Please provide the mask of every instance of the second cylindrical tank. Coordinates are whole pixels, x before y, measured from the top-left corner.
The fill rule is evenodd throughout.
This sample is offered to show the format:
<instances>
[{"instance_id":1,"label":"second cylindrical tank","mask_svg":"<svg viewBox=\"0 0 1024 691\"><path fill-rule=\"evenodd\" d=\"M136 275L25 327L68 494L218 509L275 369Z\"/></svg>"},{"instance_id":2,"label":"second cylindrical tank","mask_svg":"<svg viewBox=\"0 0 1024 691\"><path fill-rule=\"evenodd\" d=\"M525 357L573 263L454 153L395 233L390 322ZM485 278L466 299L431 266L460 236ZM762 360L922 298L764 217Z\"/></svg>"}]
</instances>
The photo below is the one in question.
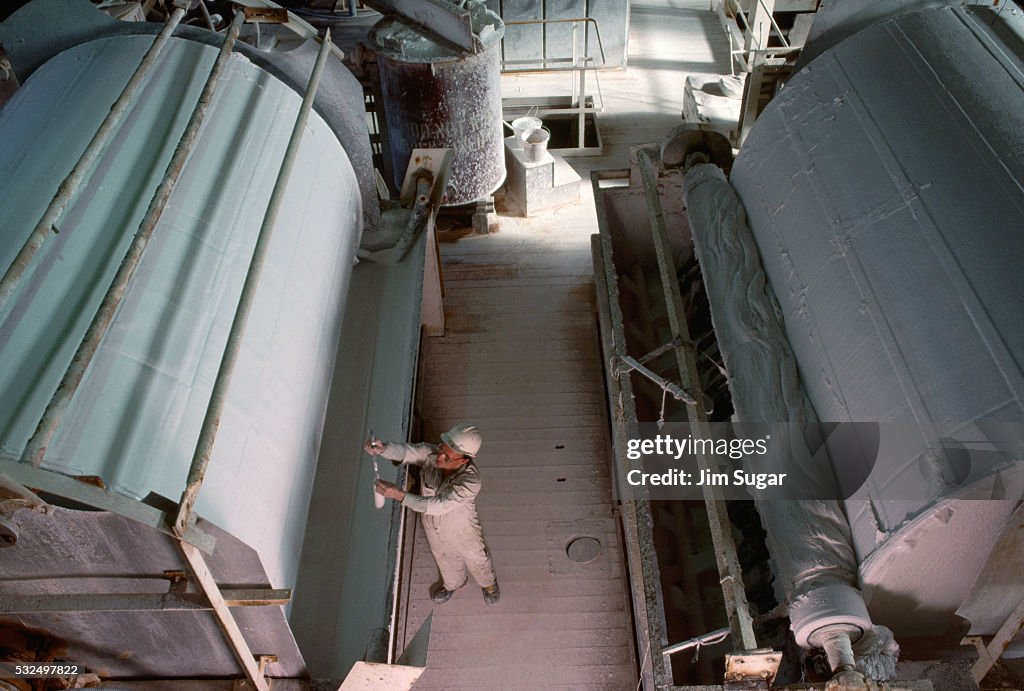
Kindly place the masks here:
<instances>
[{"instance_id":1,"label":"second cylindrical tank","mask_svg":"<svg viewBox=\"0 0 1024 691\"><path fill-rule=\"evenodd\" d=\"M809 396L822 421L881 422L876 465L864 489L845 504L860 564L860 578L875 620L893 627L899 636L937 636L948 626L950 640L959 641L959 620L951 615L966 597L1002 526L1020 499L1020 433L1024 395L1024 295L1018 278L1024 259L1024 147L1020 42L1007 15L1003 26L974 9L948 8L911 14L870 27L818 57L792 78L759 118L733 167L732 182L743 202Z\"/></svg>"}]
</instances>

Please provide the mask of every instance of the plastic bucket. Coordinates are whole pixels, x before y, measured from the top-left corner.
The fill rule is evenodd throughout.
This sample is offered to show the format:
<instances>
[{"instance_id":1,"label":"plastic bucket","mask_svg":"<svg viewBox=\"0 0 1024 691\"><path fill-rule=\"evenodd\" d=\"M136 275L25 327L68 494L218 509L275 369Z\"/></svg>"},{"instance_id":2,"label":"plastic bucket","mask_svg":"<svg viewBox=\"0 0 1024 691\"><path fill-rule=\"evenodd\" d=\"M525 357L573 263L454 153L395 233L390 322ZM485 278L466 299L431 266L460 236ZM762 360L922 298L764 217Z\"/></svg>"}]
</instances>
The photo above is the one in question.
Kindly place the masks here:
<instances>
[{"instance_id":1,"label":"plastic bucket","mask_svg":"<svg viewBox=\"0 0 1024 691\"><path fill-rule=\"evenodd\" d=\"M547 147L550 136L550 132L546 129L542 128L538 128L527 133L523 139L524 153L526 160L532 162L538 162L544 159L547 151Z\"/></svg>"}]
</instances>

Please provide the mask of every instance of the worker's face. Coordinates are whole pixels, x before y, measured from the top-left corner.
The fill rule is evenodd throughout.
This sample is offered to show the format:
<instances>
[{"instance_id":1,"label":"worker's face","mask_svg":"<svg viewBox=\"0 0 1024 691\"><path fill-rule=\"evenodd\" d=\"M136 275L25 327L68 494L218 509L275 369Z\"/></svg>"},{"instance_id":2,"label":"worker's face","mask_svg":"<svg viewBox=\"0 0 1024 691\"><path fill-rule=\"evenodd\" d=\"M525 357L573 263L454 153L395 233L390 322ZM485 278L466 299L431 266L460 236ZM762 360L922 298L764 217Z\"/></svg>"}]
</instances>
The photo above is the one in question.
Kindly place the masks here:
<instances>
[{"instance_id":1,"label":"worker's face","mask_svg":"<svg viewBox=\"0 0 1024 691\"><path fill-rule=\"evenodd\" d=\"M442 442L440 445L440 450L437 457L436 463L437 467L443 470L450 470L455 469L463 465L469 461L470 457L458 453L446 444Z\"/></svg>"}]
</instances>

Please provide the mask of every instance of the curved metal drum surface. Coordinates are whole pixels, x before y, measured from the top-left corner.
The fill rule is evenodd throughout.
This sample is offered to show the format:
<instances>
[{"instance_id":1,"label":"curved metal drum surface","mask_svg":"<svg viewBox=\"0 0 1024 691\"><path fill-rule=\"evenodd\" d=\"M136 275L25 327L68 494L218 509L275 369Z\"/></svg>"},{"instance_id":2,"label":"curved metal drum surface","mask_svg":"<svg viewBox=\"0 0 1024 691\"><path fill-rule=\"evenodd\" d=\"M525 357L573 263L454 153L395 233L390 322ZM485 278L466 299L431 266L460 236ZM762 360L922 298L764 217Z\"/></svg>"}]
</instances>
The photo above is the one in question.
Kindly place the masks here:
<instances>
[{"instance_id":1,"label":"curved metal drum surface","mask_svg":"<svg viewBox=\"0 0 1024 691\"><path fill-rule=\"evenodd\" d=\"M496 23L476 25L500 27L490 31L484 49L476 54L459 54L437 45L393 19L385 19L374 26L369 37L378 59L396 186L400 188L413 148L454 148L454 156L443 204L458 205L478 200L494 192L504 181L505 175L500 84L500 42L503 26L496 15L485 11L476 21Z\"/></svg>"},{"instance_id":2,"label":"curved metal drum surface","mask_svg":"<svg viewBox=\"0 0 1024 691\"><path fill-rule=\"evenodd\" d=\"M114 319L48 451L43 467L67 474L99 475L113 489L138 499L153 491L176 500L180 496L255 241L301 100L299 95L236 53L229 62L195 148ZM361 201L356 177L340 143L315 112L310 118L268 254L197 511L258 550L275 588L294 584L344 300L361 227ZM217 54L216 48L173 38L138 98L30 270L0 316L0 444L4 453L19 456L74 352L145 211ZM152 41L148 36L92 40L60 54L39 69L0 113L0 265L7 267Z\"/></svg>"},{"instance_id":3,"label":"curved metal drum surface","mask_svg":"<svg viewBox=\"0 0 1024 691\"><path fill-rule=\"evenodd\" d=\"M873 26L836 46L794 76L761 116L735 162L731 180L744 202L766 271L781 306L805 387L822 421L881 421L879 459L866 488L846 504L872 615L901 633L930 632L949 624L1020 494L1021 423L1024 418L1024 286L1019 277L1024 261L1024 88L1020 41L964 8L919 12ZM1002 41L1017 41L1009 51Z\"/></svg>"}]
</instances>

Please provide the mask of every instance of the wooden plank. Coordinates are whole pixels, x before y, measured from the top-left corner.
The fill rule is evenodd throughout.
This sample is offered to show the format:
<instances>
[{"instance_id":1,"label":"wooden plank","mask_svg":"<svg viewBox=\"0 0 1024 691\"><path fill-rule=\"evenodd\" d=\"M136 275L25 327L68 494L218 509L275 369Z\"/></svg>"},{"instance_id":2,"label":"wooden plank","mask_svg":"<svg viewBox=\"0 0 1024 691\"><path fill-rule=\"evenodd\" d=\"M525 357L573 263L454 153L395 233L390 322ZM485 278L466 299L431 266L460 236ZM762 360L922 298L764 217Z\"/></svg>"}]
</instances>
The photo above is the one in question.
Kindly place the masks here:
<instances>
[{"instance_id":1,"label":"wooden plank","mask_svg":"<svg viewBox=\"0 0 1024 691\"><path fill-rule=\"evenodd\" d=\"M506 341L516 344L529 346L542 341L547 343L556 344L563 340L577 344L587 343L597 338L596 334L592 334L589 330L584 334L578 331L558 332L552 332L542 326L527 322L522 328L514 329L505 329L499 332L455 332L448 330L443 337L426 340L427 348L432 342L457 343L464 344L471 343L476 345L497 343Z\"/></svg>"},{"instance_id":2,"label":"wooden plank","mask_svg":"<svg viewBox=\"0 0 1024 691\"><path fill-rule=\"evenodd\" d=\"M519 354L527 344L533 352L557 359L563 356L578 357L595 357L599 351L595 338L581 338L577 336L563 337L551 337L540 340L525 337L518 341L511 341L507 338L495 340L470 343L474 354L498 355L511 353ZM423 350L425 357L430 358L446 355L464 356L467 349L467 343L465 339L458 341L440 338L426 340Z\"/></svg>"},{"instance_id":3,"label":"wooden plank","mask_svg":"<svg viewBox=\"0 0 1024 691\"><path fill-rule=\"evenodd\" d=\"M548 568L552 559L551 550L546 549L522 550L498 550L496 544L490 545L493 556L493 560L496 568L509 566L526 567L539 567ZM581 565L577 568L582 571L592 566L596 570L603 568L609 560L614 560L621 557L617 547L613 544L606 544L601 556L591 564ZM413 567L426 569L434 566L435 563L431 554L426 550L421 550L413 559ZM563 552L561 556L563 561L568 561Z\"/></svg>"},{"instance_id":4,"label":"wooden plank","mask_svg":"<svg viewBox=\"0 0 1024 691\"><path fill-rule=\"evenodd\" d=\"M502 431L527 432L531 430L568 430L570 433L579 429L581 437L587 428L593 428L604 429L600 419L597 415L570 415L545 416L541 415L507 417L497 416L474 416L474 421L481 431L492 434ZM432 418L434 422L439 424L446 428L461 422L461 418L453 416Z\"/></svg>"},{"instance_id":5,"label":"wooden plank","mask_svg":"<svg viewBox=\"0 0 1024 691\"><path fill-rule=\"evenodd\" d=\"M513 651L520 657L530 659L533 663L548 666L564 665L569 667L584 665L630 663L631 649L627 646L561 647L555 648L532 645ZM489 654L469 656L463 651L455 651L437 650L429 659L429 664L436 669L472 667L480 667L488 665ZM512 654L512 650L505 650L506 654Z\"/></svg>"},{"instance_id":6,"label":"wooden plank","mask_svg":"<svg viewBox=\"0 0 1024 691\"><path fill-rule=\"evenodd\" d=\"M491 306L506 309L521 307L522 311L529 312L538 307L544 307L546 311L559 310L574 310L594 303L593 284L580 282L555 291L551 286L525 286L510 282L499 286L476 288L472 290L452 290L445 300L447 305Z\"/></svg>"},{"instance_id":7,"label":"wooden plank","mask_svg":"<svg viewBox=\"0 0 1024 691\"><path fill-rule=\"evenodd\" d=\"M566 313L556 311L536 313L524 312L502 313L494 309L483 309L462 308L458 310L450 309L446 311L446 333L484 333L530 331L538 331L554 336L570 333L577 333L582 329L591 329L594 324L594 318L589 309Z\"/></svg>"},{"instance_id":8,"label":"wooden plank","mask_svg":"<svg viewBox=\"0 0 1024 691\"><path fill-rule=\"evenodd\" d=\"M519 565L514 564L500 567L498 577L502 586L516 581L525 582L554 579L562 579L566 581L580 581L594 579L605 579L609 577L607 565L600 569L596 569L592 572L583 572L568 574L552 574L550 568L546 565ZM412 572L414 582L424 584L424 592L428 592L429 586L437 582L438 578L436 566L414 566ZM474 601L481 598L479 591L471 584L466 587L466 592L459 592L455 597L471 597ZM438 617L434 623L435 627L439 624L443 617Z\"/></svg>"},{"instance_id":9,"label":"wooden plank","mask_svg":"<svg viewBox=\"0 0 1024 691\"><path fill-rule=\"evenodd\" d=\"M600 488L587 491L547 491L539 490L532 492L522 492L517 494L497 493L492 492L478 498L477 503L479 508L484 509L503 507L518 507L524 511L532 511L532 507L556 504L563 506L591 506L606 500L609 491Z\"/></svg>"},{"instance_id":10,"label":"wooden plank","mask_svg":"<svg viewBox=\"0 0 1024 691\"><path fill-rule=\"evenodd\" d=\"M529 638L534 644L547 648L556 648L570 642L573 647L589 647L593 646L608 647L619 645L619 641L632 635L626 627L603 629L578 630L562 627L553 629L534 631ZM431 651L444 650L490 650L496 645L510 647L514 653L516 641L524 639L513 637L502 637L499 632L474 636L465 636L458 633L446 632L437 632L431 636Z\"/></svg>"},{"instance_id":11,"label":"wooden plank","mask_svg":"<svg viewBox=\"0 0 1024 691\"><path fill-rule=\"evenodd\" d=\"M532 540L538 533L543 534L547 526L551 521L543 519L537 520L524 519L520 521L490 521L485 528L485 534L488 540L497 539L504 537L522 537L529 536Z\"/></svg>"},{"instance_id":12,"label":"wooden plank","mask_svg":"<svg viewBox=\"0 0 1024 691\"><path fill-rule=\"evenodd\" d=\"M517 369L522 375L523 365L532 364L549 368L560 367L566 369L584 372L591 372L596 370L597 361L594 355L583 352L574 353L568 352L561 359L550 352L540 352L524 349L518 352L500 353L481 353L473 352L458 354L450 352L446 353L432 353L425 360L425 370L444 370L456 368L464 368L471 373L476 373L482 370L500 370Z\"/></svg>"},{"instance_id":13,"label":"wooden plank","mask_svg":"<svg viewBox=\"0 0 1024 691\"><path fill-rule=\"evenodd\" d=\"M507 633L521 631L539 631L562 628L575 631L594 630L607 630L624 624L623 612L544 613L504 613L498 608L492 608L483 616L436 616L432 625L432 635L450 632L465 634L485 633L497 629ZM482 597L476 596L482 603Z\"/></svg>"},{"instance_id":14,"label":"wooden plank","mask_svg":"<svg viewBox=\"0 0 1024 691\"><path fill-rule=\"evenodd\" d=\"M567 465L562 458L556 461L557 453L543 454L536 466L510 464L488 453L485 467L484 476L486 481L505 480L526 480L542 482L556 480L560 477L591 478L609 478L609 472L605 463L596 463L592 456L579 455L574 458L575 462ZM512 455L512 459L519 458L522 454Z\"/></svg>"},{"instance_id":15,"label":"wooden plank","mask_svg":"<svg viewBox=\"0 0 1024 691\"><path fill-rule=\"evenodd\" d=\"M442 670L430 668L428 659L428 667L417 684L417 688L427 688L438 687L448 689L463 685L491 688L495 680L501 680L503 688L531 689L547 686L571 685L583 678L604 684L609 688L627 689L633 684L632 673L621 665L563 666L555 667L527 664L514 664L453 670ZM499 646L495 651L502 651Z\"/></svg>"},{"instance_id":16,"label":"wooden plank","mask_svg":"<svg viewBox=\"0 0 1024 691\"><path fill-rule=\"evenodd\" d=\"M461 410L480 411L489 416L498 414L521 415L528 412L540 410L549 411L559 415L577 414L586 415L600 415L604 413L602 404L597 401L581 401L577 392L563 392L555 390L541 392L531 395L510 396L502 394L491 394L471 396L434 396L428 404L427 410L437 409L450 412L450 416L457 416L463 414Z\"/></svg>"},{"instance_id":17,"label":"wooden plank","mask_svg":"<svg viewBox=\"0 0 1024 691\"><path fill-rule=\"evenodd\" d=\"M516 602L501 608L503 613L528 614L551 613L617 613L625 623L625 612L621 596L617 593L602 597L596 597L589 595L574 597L519 597ZM453 600L446 604L444 611L445 618L474 617L481 617L482 596L479 602L468 599ZM412 611L422 610L425 616L438 606L427 600L413 603ZM514 590L510 590L506 595L516 594Z\"/></svg>"}]
</instances>

